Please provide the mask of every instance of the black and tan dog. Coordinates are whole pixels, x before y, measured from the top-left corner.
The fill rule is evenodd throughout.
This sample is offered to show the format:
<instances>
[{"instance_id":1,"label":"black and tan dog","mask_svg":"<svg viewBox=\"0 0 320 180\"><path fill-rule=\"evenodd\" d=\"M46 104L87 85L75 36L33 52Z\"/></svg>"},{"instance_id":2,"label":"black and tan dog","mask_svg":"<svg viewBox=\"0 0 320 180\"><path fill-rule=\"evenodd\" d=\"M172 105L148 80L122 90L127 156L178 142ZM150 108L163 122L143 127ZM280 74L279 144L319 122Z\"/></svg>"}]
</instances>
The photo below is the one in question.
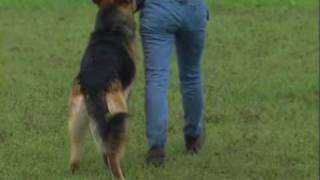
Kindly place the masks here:
<instances>
[{"instance_id":1,"label":"black and tan dog","mask_svg":"<svg viewBox=\"0 0 320 180\"><path fill-rule=\"evenodd\" d=\"M99 9L96 19L96 23L95 28L91 35L88 45L81 63L80 71L75 80L69 102L70 110L69 127L71 142L71 148L70 167L73 173L79 167L80 159L80 145L88 128L89 128L103 157L106 164L111 170L113 176L119 179L124 179L120 164L127 136L127 124L126 119L128 111L127 102L130 89L135 73L135 26L133 14L136 8L133 0L94 0Z\"/></svg>"}]
</instances>

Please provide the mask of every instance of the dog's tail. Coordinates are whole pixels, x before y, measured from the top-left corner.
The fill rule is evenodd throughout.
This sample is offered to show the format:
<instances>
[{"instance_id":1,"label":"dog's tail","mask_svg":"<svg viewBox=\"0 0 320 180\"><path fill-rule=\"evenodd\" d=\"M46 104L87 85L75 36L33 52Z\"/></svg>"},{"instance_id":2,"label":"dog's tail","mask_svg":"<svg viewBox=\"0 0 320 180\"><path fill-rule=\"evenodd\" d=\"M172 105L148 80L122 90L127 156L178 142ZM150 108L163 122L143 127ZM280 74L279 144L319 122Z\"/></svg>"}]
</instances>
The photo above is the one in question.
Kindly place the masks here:
<instances>
[{"instance_id":1,"label":"dog's tail","mask_svg":"<svg viewBox=\"0 0 320 180\"><path fill-rule=\"evenodd\" d=\"M103 137L107 137L108 133L107 131L108 127L107 116L108 109L107 108L106 101L103 97L103 94L101 93L95 93L88 91L88 93L86 99L86 103L88 111L89 115L90 114L97 125L98 130L100 135L102 138L102 139L106 139Z\"/></svg>"},{"instance_id":2,"label":"dog's tail","mask_svg":"<svg viewBox=\"0 0 320 180\"><path fill-rule=\"evenodd\" d=\"M117 103L119 103L120 102L115 102L114 95L111 93L103 94L105 93L99 93L87 91L87 93L88 93L86 98L88 110L91 115L95 121L96 122L99 133L103 141L107 139L107 138L110 133L114 134L115 132L113 131L121 131L122 128L128 114L126 110L124 109L119 109L115 112L113 112L114 109ZM117 107L120 108L122 107Z\"/></svg>"}]
</instances>

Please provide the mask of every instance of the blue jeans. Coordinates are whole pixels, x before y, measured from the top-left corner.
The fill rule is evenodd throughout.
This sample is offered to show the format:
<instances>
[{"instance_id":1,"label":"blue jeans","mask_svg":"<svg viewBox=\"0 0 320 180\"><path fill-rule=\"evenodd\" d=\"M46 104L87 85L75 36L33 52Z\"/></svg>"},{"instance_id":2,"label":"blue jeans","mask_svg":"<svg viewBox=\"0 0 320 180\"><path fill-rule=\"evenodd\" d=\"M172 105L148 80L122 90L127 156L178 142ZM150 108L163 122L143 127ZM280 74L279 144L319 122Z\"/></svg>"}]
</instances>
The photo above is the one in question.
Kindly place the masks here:
<instances>
[{"instance_id":1,"label":"blue jeans","mask_svg":"<svg viewBox=\"0 0 320 180\"><path fill-rule=\"evenodd\" d=\"M157 146L164 147L166 143L166 132L168 116L168 106L167 97L170 59L173 47L175 44L178 60L180 86L182 97L185 123L184 128L184 135L193 136L198 136L203 130L203 113L204 105L200 62L206 34L206 26L208 18L208 9L205 0L146 0L141 13L140 30L144 52L145 78L146 83L145 92L146 129L149 146Z\"/></svg>"}]
</instances>

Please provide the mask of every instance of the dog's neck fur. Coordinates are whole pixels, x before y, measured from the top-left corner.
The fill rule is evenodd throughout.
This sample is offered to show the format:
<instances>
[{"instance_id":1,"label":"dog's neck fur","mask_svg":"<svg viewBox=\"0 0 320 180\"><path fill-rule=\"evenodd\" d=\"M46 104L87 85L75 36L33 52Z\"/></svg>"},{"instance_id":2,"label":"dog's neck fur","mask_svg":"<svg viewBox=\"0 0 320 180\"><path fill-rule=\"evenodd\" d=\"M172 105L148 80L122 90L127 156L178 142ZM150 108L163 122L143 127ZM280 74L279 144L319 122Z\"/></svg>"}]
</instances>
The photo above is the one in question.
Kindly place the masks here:
<instances>
[{"instance_id":1,"label":"dog's neck fur","mask_svg":"<svg viewBox=\"0 0 320 180\"><path fill-rule=\"evenodd\" d=\"M134 37L135 25L133 19L133 15L131 14L126 14L118 7L114 5L110 5L99 10L98 14L97 15L95 28L93 34L108 35L114 35L118 34L119 35L123 35L129 38L130 38Z\"/></svg>"}]
</instances>

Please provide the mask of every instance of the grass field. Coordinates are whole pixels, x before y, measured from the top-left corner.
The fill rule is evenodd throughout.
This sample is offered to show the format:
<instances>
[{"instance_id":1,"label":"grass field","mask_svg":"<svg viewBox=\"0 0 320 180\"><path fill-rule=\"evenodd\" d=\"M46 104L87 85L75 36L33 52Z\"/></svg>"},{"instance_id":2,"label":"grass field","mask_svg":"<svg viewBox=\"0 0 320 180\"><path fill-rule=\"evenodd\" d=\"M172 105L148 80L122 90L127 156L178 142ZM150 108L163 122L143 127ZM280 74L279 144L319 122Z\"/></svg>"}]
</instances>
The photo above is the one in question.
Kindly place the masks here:
<instances>
[{"instance_id":1,"label":"grass field","mask_svg":"<svg viewBox=\"0 0 320 180\"><path fill-rule=\"evenodd\" d=\"M170 88L170 117L168 129L167 162L164 168L145 167L144 156L147 149L144 125L143 95L144 91L142 65L142 58L140 62L138 75L130 102L130 136L126 155L123 162L124 170L128 180L149 180L158 179L181 180L315 180L318 176L319 161L318 137L319 79L318 6L316 0L227 0L209 0L212 17L208 25L208 35L203 63L206 103L207 144L198 156L185 155L182 134L182 115L175 60L172 61ZM86 180L111 179L89 135L83 149L83 157L80 170L73 176L67 168L69 149L67 133L67 99L73 79L79 68L79 63L90 32L92 28L96 10L89 0L57 0L53 1L37 0L0 0L0 168L0 180L47 179L57 180L81 179Z\"/></svg>"}]
</instances>

